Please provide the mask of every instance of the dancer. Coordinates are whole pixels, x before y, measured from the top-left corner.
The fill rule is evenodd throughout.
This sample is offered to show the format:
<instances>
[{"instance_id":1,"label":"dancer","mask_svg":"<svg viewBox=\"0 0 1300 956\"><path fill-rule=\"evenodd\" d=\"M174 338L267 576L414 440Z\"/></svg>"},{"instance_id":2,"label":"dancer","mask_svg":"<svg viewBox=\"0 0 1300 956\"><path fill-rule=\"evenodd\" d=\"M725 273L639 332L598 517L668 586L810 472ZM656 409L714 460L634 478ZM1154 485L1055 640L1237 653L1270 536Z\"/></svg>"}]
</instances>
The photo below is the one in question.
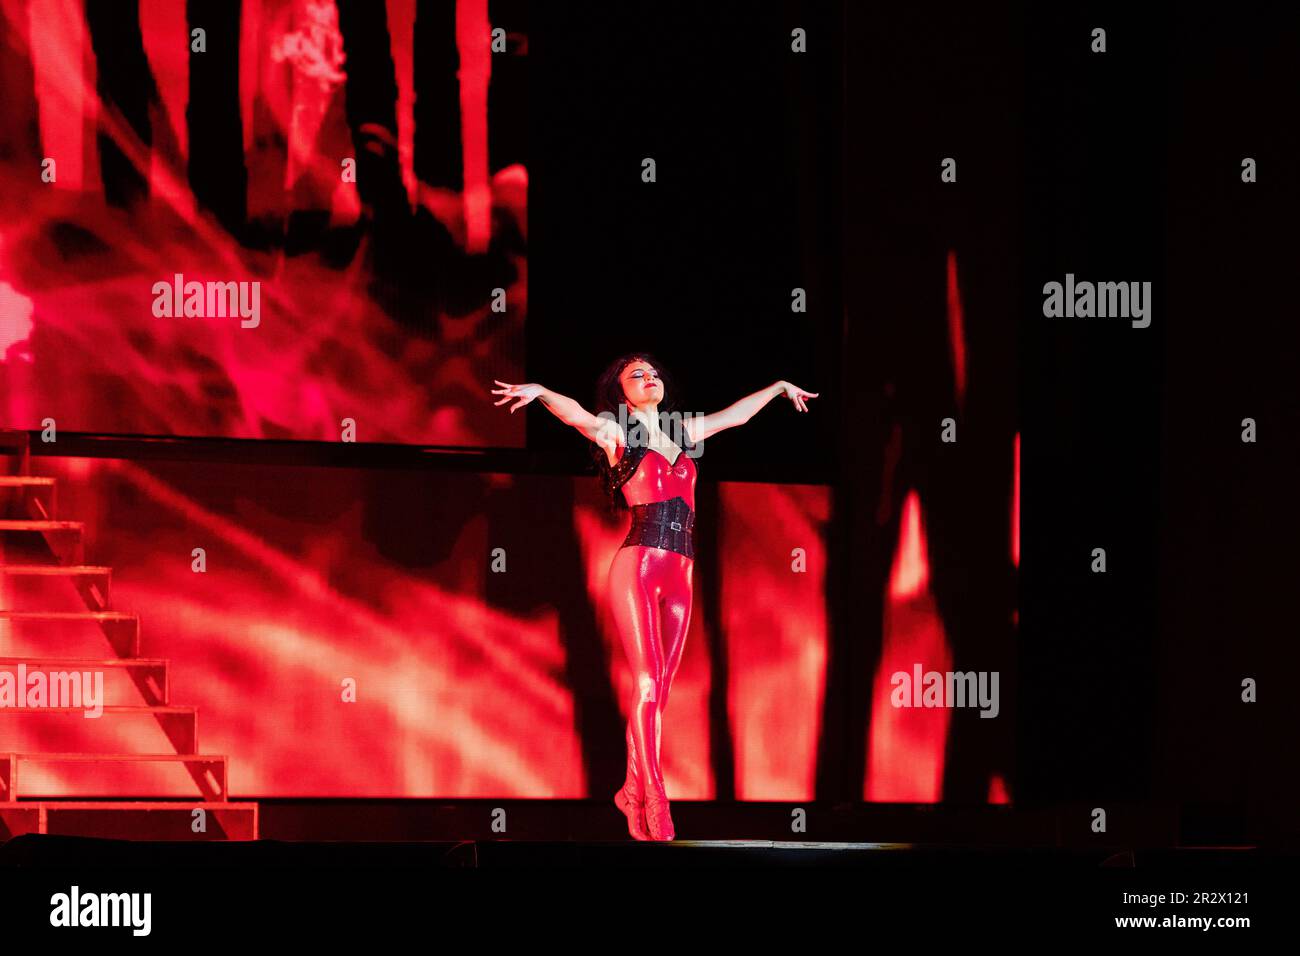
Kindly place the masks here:
<instances>
[{"instance_id":1,"label":"dancer","mask_svg":"<svg viewBox=\"0 0 1300 956\"><path fill-rule=\"evenodd\" d=\"M635 680L636 696L631 706L626 735L628 758L626 781L613 800L627 818L630 836L639 840L673 840L675 835L660 765L661 719L681 657L691 615L692 591L695 464L705 438L746 422L778 395L786 397L799 412L807 412L806 399L818 397L785 381L777 382L712 415L680 415L675 411L675 397L667 394L672 381L661 364L645 353L634 353L615 359L598 380L595 414L577 402L537 384L513 385L497 381L498 406L514 400L510 413L538 398L553 415L590 438L607 497L615 503L619 490L633 514L630 530L611 564L607 585L611 610Z\"/></svg>"}]
</instances>

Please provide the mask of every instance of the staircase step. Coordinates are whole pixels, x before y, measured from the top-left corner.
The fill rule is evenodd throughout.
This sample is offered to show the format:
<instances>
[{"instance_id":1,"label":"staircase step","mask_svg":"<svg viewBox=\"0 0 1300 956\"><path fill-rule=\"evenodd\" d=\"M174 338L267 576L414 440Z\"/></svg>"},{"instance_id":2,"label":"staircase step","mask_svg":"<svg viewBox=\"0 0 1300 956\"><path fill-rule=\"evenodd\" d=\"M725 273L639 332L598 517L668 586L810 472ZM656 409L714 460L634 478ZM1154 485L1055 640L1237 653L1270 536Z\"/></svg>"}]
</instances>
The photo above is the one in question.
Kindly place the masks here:
<instances>
[{"instance_id":1,"label":"staircase step","mask_svg":"<svg viewBox=\"0 0 1300 956\"><path fill-rule=\"evenodd\" d=\"M127 621L136 620L139 616L129 612L114 611L26 611L4 610L0 612L0 618L21 621L92 621L96 622L113 621Z\"/></svg>"},{"instance_id":2,"label":"staircase step","mask_svg":"<svg viewBox=\"0 0 1300 956\"><path fill-rule=\"evenodd\" d=\"M73 642L82 645L69 652L82 656L91 656L99 654L100 640L106 638L114 655L121 658L134 658L140 655L139 615L118 611L30 611L0 610L0 623L9 622L13 625L36 625L37 632L64 629L64 634L38 633L34 638L25 627L21 636L12 632L12 625L8 635L0 628L0 651L10 656L19 656L34 652L29 646L34 643L51 642L61 649ZM79 626L88 623L98 625L94 630Z\"/></svg>"},{"instance_id":3,"label":"staircase step","mask_svg":"<svg viewBox=\"0 0 1300 956\"><path fill-rule=\"evenodd\" d=\"M18 665L26 665L27 670L54 671L105 672L104 704L135 703L137 694L142 696L148 706L166 706L169 701L169 661L165 659L141 658L111 659L80 657L57 657L41 655L0 656L0 672L17 673ZM115 682L111 675L122 675Z\"/></svg>"},{"instance_id":4,"label":"staircase step","mask_svg":"<svg viewBox=\"0 0 1300 956\"><path fill-rule=\"evenodd\" d=\"M258 804L253 802L107 801L24 801L15 803L0 803L0 841L26 833L36 833L116 839L197 841L258 839ZM194 833L195 810L202 810L206 816L205 832Z\"/></svg>"},{"instance_id":5,"label":"staircase step","mask_svg":"<svg viewBox=\"0 0 1300 956\"><path fill-rule=\"evenodd\" d=\"M18 517L48 519L53 517L53 506L56 499L58 485L56 479L27 475L0 475L0 500L16 512L4 516L8 518ZM34 511L32 505L39 505Z\"/></svg>"},{"instance_id":6,"label":"staircase step","mask_svg":"<svg viewBox=\"0 0 1300 956\"><path fill-rule=\"evenodd\" d=\"M40 534L59 565L84 565L84 522L44 519L0 519L0 533ZM48 513L53 505L42 505L38 502L33 505Z\"/></svg>"},{"instance_id":7,"label":"staircase step","mask_svg":"<svg viewBox=\"0 0 1300 956\"><path fill-rule=\"evenodd\" d=\"M55 478L21 474L11 475L0 475L0 509L8 509L18 516L34 519L52 519L56 513L57 484ZM4 510L0 510L0 515L4 514Z\"/></svg>"},{"instance_id":8,"label":"staircase step","mask_svg":"<svg viewBox=\"0 0 1300 956\"><path fill-rule=\"evenodd\" d=\"M192 706L111 705L99 707L100 717L91 717L82 707L62 707L0 708L0 737L11 750L29 749L34 751L59 748L90 753L126 752L170 745L176 752L193 753L197 748L197 708Z\"/></svg>"},{"instance_id":9,"label":"staircase step","mask_svg":"<svg viewBox=\"0 0 1300 956\"><path fill-rule=\"evenodd\" d=\"M110 599L111 569L107 567L81 565L67 566L55 564L0 564L0 602L4 609L19 610L59 609L64 607L101 612L108 610Z\"/></svg>"},{"instance_id":10,"label":"staircase step","mask_svg":"<svg viewBox=\"0 0 1300 956\"><path fill-rule=\"evenodd\" d=\"M96 564L8 564L0 563L0 579L11 580L39 580L51 578L69 580L79 589L94 588L96 604L99 610L108 610L109 586L113 580L113 568L100 566Z\"/></svg>"},{"instance_id":11,"label":"staircase step","mask_svg":"<svg viewBox=\"0 0 1300 956\"><path fill-rule=\"evenodd\" d=\"M113 795L128 796L146 795L184 798L194 794L200 803L221 802L227 800L228 756L188 753L79 753L22 753L0 754L0 801L19 802L35 798L68 797L100 798ZM41 779L41 770L48 779L50 768L57 765L73 766L80 780L60 779L56 782Z\"/></svg>"}]
</instances>

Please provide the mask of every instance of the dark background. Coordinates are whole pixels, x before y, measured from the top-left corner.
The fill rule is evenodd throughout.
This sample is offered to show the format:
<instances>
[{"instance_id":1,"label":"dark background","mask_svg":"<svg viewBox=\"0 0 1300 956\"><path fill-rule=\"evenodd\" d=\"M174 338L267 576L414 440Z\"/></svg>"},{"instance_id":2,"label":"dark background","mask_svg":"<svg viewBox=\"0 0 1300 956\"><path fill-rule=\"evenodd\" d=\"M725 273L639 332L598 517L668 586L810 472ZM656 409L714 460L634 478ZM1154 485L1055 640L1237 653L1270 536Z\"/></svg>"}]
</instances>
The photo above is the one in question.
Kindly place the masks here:
<instances>
[{"instance_id":1,"label":"dark background","mask_svg":"<svg viewBox=\"0 0 1300 956\"><path fill-rule=\"evenodd\" d=\"M529 315L528 366L530 378L590 405L597 376L614 357L636 349L651 351L676 377L684 411L711 412L783 378L819 394L819 414L798 416L784 400L775 402L741 432L710 440L702 467L715 477L763 476L790 480L827 481L835 458L835 412L840 396L838 359L842 312L840 245L840 23L836 4L725 3L657 3L652 10L617 4L556 4L532 19L530 134L537 147L530 205L532 299L539 311ZM530 418L529 448L585 456L585 440L542 412ZM790 30L802 25L810 34L808 55L790 54ZM657 183L641 182L641 162L649 156L657 162ZM807 290L807 313L791 313L791 290Z\"/></svg>"},{"instance_id":2,"label":"dark background","mask_svg":"<svg viewBox=\"0 0 1300 956\"><path fill-rule=\"evenodd\" d=\"M649 347L687 384L688 409L710 411L778 377L823 392L806 422L779 405L710 447L701 479L832 481L833 640L818 796L851 798L861 777L871 665L879 651L882 584L905 484L922 489L937 598L960 665L1003 667L1004 715L997 730L955 721L944 799L983 801L989 772L1007 771L1017 803L1155 801L1179 804L1190 832L1210 840L1295 825L1286 818L1297 780L1289 753L1297 723L1288 692L1293 627L1283 605L1296 569L1286 501L1296 481L1294 273L1295 161L1296 25L1292 14L1215 16L1105 6L1064 13L1037 5L992 11L946 5L665 5L647 12L571 5L534 20L534 288L528 350L530 378L586 401L605 361L628 348ZM1069 272L1089 281L1152 281L1154 318L1146 330L1122 320L1046 320L1041 286ZM955 411L945 309L945 261L955 253L965 314L969 387L963 411ZM1021 573L1007 566L1010 441L1022 433ZM530 419L530 449L582 465L582 442L545 414ZM809 314L788 314L789 287L809 288ZM958 417L958 445L938 444L938 419ZM788 54L790 28L809 29L809 54ZM1240 703L1242 677L1261 681L1260 704ZM1240 159L1259 160L1260 183L1241 183ZM1260 422L1260 442L1242 445L1240 419ZM939 161L958 158L958 183L940 183ZM657 159L659 183L641 184L639 160ZM1107 53L1090 53L1092 27L1107 29ZM1092 548L1106 548L1107 574L1091 573Z\"/></svg>"}]
</instances>

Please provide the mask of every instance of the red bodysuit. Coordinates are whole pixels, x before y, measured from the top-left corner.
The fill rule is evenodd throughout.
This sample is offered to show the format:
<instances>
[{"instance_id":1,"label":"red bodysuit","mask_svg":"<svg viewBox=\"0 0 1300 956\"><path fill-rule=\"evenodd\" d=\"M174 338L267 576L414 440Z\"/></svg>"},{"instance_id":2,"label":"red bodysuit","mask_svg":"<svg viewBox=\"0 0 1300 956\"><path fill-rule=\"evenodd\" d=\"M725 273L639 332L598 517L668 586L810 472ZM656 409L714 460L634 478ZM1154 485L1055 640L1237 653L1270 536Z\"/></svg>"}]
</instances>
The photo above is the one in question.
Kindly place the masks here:
<instances>
[{"instance_id":1,"label":"red bodysuit","mask_svg":"<svg viewBox=\"0 0 1300 956\"><path fill-rule=\"evenodd\" d=\"M627 727L628 775L623 791L632 836L647 839L637 832L643 818L650 839L673 839L659 758L662 714L680 661L691 614L692 592L695 462L683 449L672 464L656 449L621 446L613 474L634 514L630 533L612 562L609 575L609 602L634 678L635 691ZM646 797L651 801L644 818L639 815Z\"/></svg>"},{"instance_id":2,"label":"red bodysuit","mask_svg":"<svg viewBox=\"0 0 1300 956\"><path fill-rule=\"evenodd\" d=\"M675 462L670 464L664 454L655 449L645 449L644 456L650 458L649 464L643 460L637 464L632 475L621 487L629 506L668 500L674 497L682 497L689 508L694 509L694 490L696 471L693 460L685 451L680 452ZM620 446L618 456L620 463L628 453L628 446ZM632 454L637 455L638 450L634 449Z\"/></svg>"}]
</instances>

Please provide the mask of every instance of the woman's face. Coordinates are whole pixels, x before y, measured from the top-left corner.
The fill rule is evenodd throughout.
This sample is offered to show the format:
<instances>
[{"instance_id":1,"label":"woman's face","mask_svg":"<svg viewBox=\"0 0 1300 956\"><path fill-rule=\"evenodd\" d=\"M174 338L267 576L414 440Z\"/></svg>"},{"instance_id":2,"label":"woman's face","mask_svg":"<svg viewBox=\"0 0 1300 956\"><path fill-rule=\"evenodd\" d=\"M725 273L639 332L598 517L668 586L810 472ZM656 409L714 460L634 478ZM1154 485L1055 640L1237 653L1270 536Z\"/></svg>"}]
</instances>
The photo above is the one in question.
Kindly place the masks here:
<instances>
[{"instance_id":1,"label":"woman's face","mask_svg":"<svg viewBox=\"0 0 1300 956\"><path fill-rule=\"evenodd\" d=\"M626 366L620 374L620 380L629 406L636 408L659 405L664 399L664 387L657 370L648 362L636 360Z\"/></svg>"}]
</instances>

